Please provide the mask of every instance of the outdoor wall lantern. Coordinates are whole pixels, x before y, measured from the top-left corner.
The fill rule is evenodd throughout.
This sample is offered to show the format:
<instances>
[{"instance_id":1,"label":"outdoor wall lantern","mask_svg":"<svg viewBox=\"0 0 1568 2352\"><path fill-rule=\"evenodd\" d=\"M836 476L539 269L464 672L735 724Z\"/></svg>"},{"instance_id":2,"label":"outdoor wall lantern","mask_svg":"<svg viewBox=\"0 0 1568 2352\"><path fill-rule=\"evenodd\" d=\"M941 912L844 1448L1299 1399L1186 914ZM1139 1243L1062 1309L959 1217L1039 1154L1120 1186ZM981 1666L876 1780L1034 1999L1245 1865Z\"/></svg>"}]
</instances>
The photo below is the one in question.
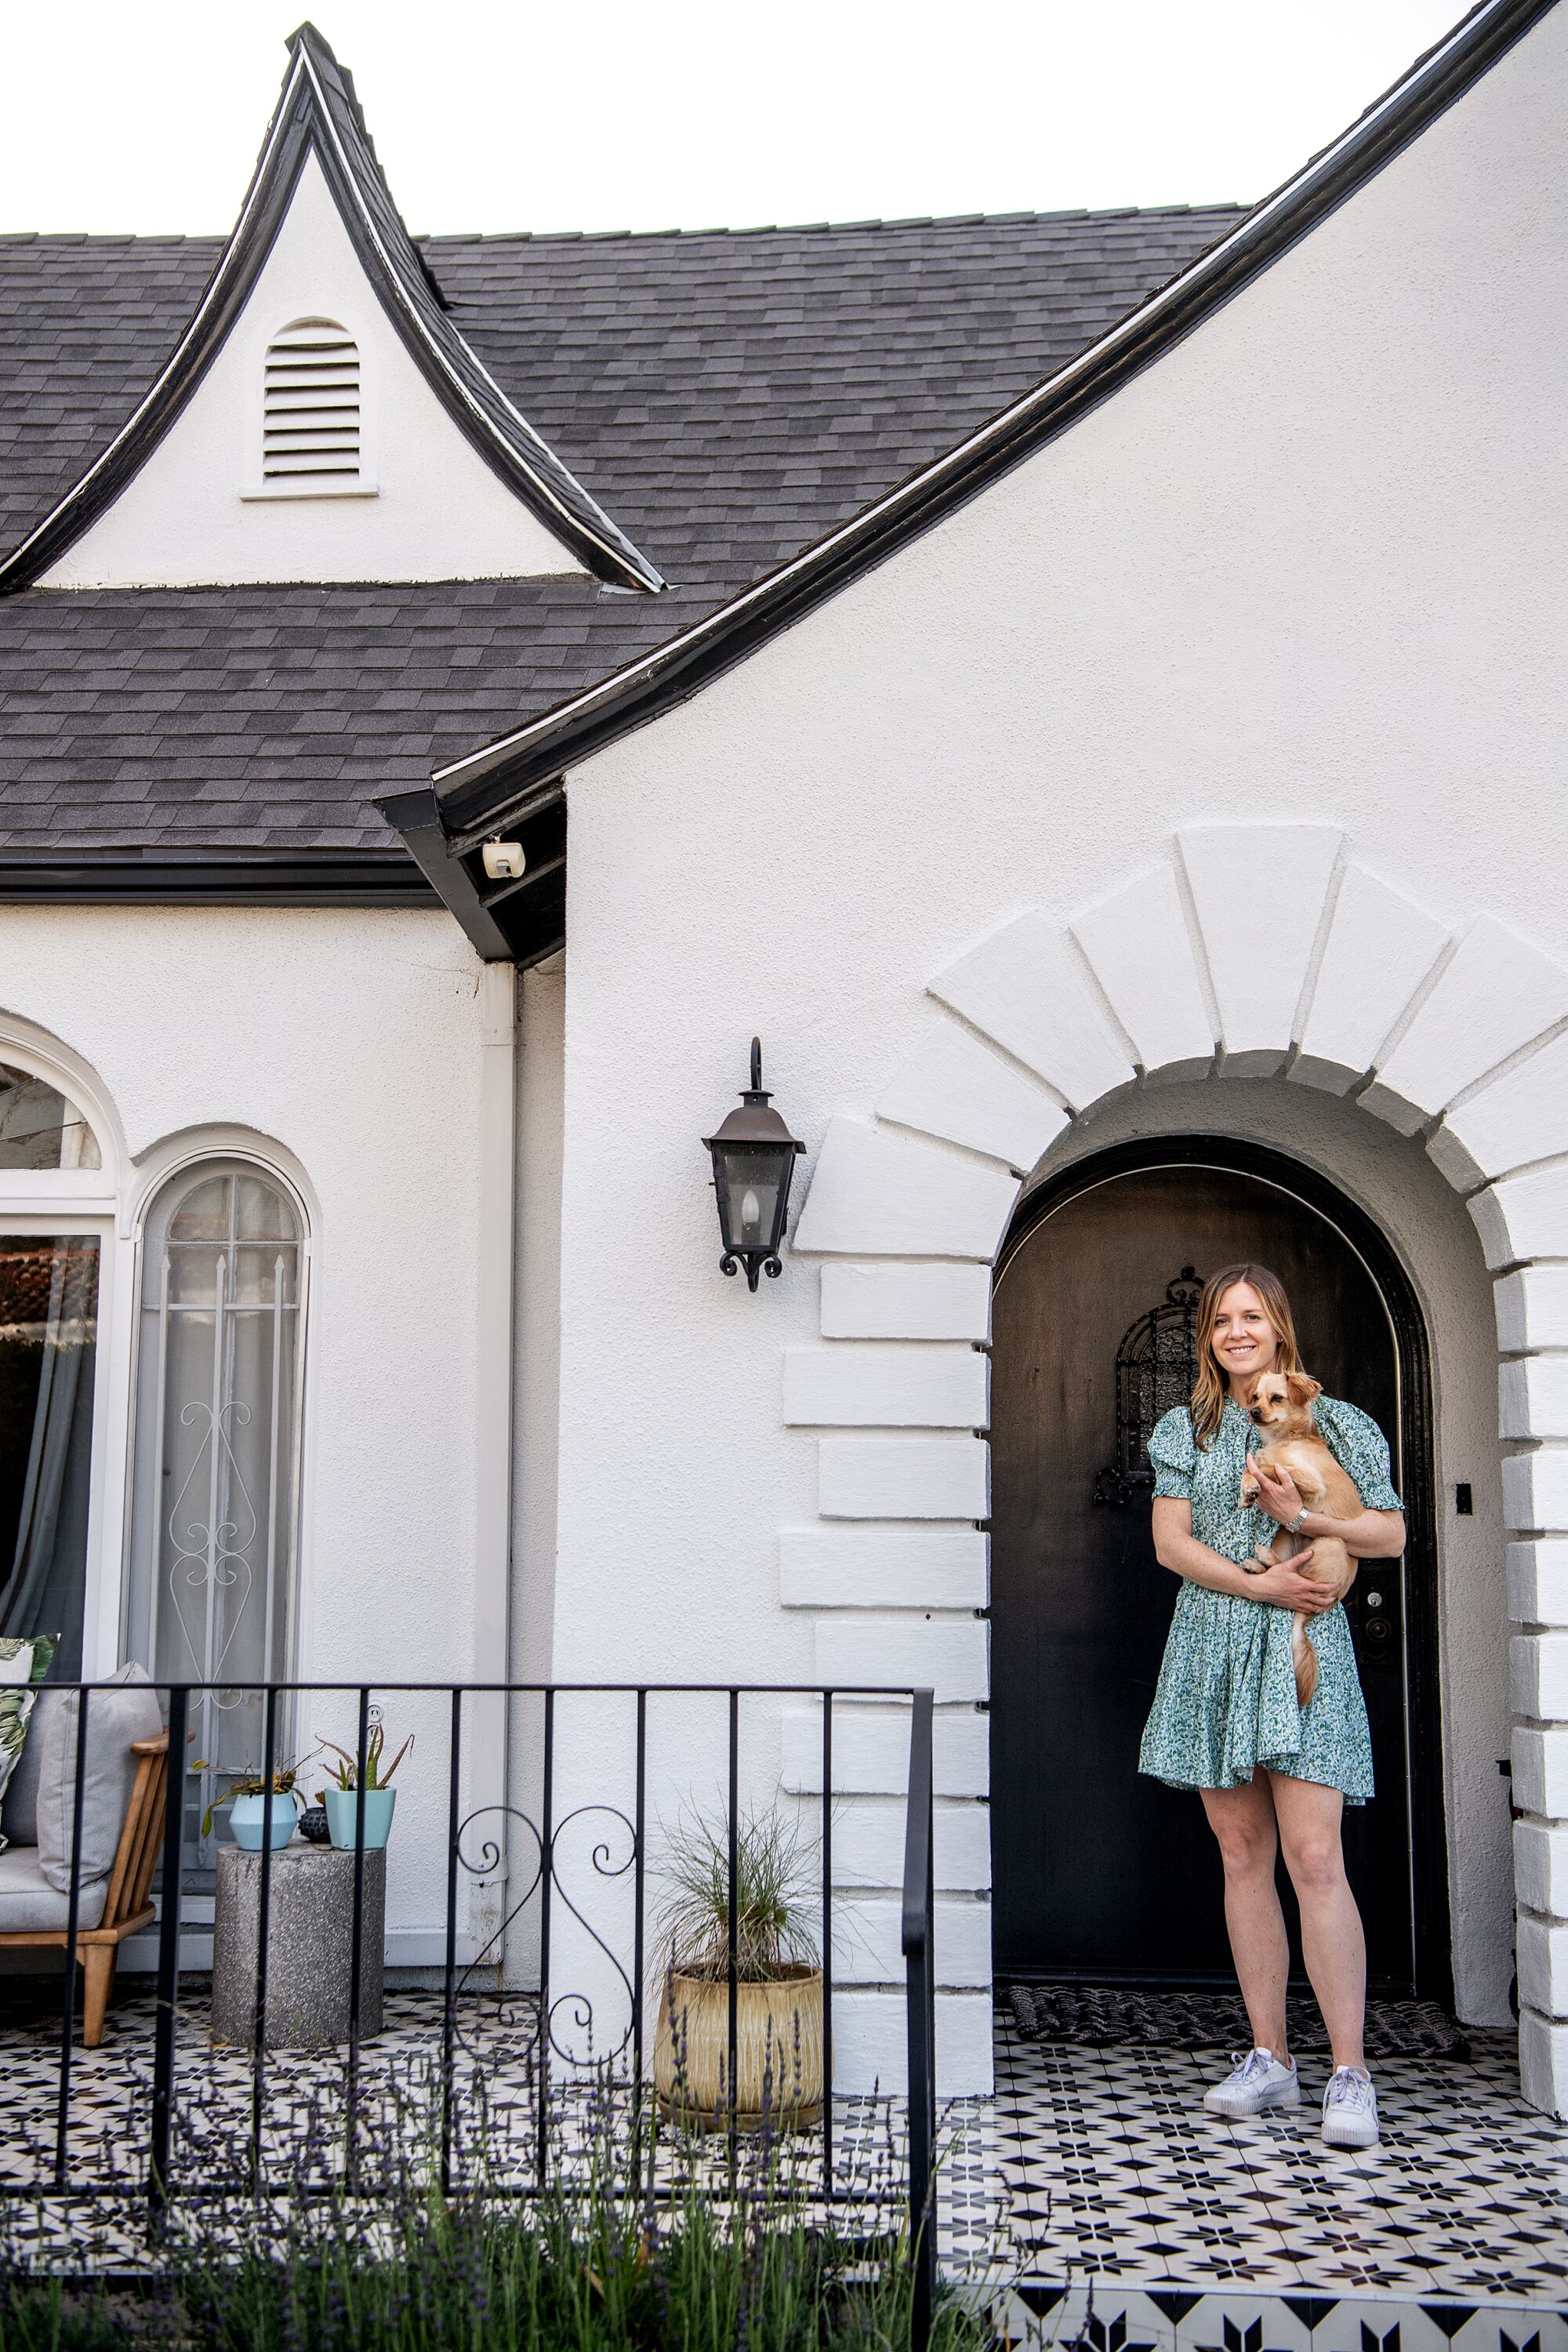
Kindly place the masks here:
<instances>
[{"instance_id":1,"label":"outdoor wall lantern","mask_svg":"<svg viewBox=\"0 0 1568 2352\"><path fill-rule=\"evenodd\" d=\"M715 1134L703 1139L711 1155L723 1250L720 1262L721 1273L731 1277L744 1263L750 1291L756 1292L761 1271L774 1278L783 1271L778 1251L784 1235L794 1159L805 1146L792 1136L781 1116L770 1107L770 1095L761 1088L761 1042L753 1037L751 1049L751 1085L742 1097L742 1107L730 1113Z\"/></svg>"}]
</instances>

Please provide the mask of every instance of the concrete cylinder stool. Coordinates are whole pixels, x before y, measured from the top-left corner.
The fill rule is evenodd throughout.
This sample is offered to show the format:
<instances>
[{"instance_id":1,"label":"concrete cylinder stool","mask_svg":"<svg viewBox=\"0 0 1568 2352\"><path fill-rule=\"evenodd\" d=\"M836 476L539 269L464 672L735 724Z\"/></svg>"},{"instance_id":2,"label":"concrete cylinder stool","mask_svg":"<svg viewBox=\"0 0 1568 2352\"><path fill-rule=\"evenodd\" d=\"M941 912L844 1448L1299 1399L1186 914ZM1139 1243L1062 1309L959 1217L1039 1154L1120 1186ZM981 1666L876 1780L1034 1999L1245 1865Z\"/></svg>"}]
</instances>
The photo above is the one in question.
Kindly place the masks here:
<instances>
[{"instance_id":1,"label":"concrete cylinder stool","mask_svg":"<svg viewBox=\"0 0 1568 2352\"><path fill-rule=\"evenodd\" d=\"M355 1855L351 1852L298 1842L271 1854L265 2047L314 2051L349 2040ZM262 1855L225 1844L217 1855L210 2034L214 2045L253 2048ZM366 2037L382 2031L385 1874L385 1850L366 1850L363 1860L360 2032Z\"/></svg>"}]
</instances>

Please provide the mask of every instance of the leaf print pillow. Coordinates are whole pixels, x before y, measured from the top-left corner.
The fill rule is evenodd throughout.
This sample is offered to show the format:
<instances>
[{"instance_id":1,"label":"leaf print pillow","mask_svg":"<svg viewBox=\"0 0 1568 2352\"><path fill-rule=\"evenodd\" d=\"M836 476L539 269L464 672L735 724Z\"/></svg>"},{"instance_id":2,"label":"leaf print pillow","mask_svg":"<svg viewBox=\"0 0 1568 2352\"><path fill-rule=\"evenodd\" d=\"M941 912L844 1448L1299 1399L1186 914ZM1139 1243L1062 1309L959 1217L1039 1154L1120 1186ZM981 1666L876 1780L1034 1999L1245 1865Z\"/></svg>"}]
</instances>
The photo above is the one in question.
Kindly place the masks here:
<instances>
[{"instance_id":1,"label":"leaf print pillow","mask_svg":"<svg viewBox=\"0 0 1568 2352\"><path fill-rule=\"evenodd\" d=\"M28 1637L0 1637L0 1799L21 1756L39 1684L43 1681L60 1637L55 1634ZM0 1850L8 1843L0 1833Z\"/></svg>"}]
</instances>

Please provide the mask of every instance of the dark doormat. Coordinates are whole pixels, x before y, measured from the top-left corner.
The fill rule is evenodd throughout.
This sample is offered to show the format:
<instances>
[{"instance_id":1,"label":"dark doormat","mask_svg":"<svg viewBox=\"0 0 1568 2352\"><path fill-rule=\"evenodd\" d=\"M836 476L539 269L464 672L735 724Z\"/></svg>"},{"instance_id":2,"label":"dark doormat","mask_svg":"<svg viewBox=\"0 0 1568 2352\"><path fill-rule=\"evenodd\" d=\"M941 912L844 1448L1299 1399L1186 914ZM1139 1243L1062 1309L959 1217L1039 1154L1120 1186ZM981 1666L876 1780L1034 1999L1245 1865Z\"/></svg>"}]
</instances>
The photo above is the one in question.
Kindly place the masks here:
<instances>
[{"instance_id":1,"label":"dark doormat","mask_svg":"<svg viewBox=\"0 0 1568 2352\"><path fill-rule=\"evenodd\" d=\"M1250 2046L1250 2031L1240 1996L1222 1993L1187 1993L1115 1987L1073 1985L1013 1986L1007 1990L1015 2023L1024 2038L1043 2042L1065 2042L1094 2046L1139 2044L1173 2050L1217 2048L1244 2051ZM1368 2004L1364 2046L1369 2058L1425 2057L1468 2061L1472 2053L1463 2031L1436 2002L1374 2000ZM1330 2043L1315 2002L1307 1995L1290 1995L1286 2005L1290 2046L1304 2052L1327 2052Z\"/></svg>"}]
</instances>

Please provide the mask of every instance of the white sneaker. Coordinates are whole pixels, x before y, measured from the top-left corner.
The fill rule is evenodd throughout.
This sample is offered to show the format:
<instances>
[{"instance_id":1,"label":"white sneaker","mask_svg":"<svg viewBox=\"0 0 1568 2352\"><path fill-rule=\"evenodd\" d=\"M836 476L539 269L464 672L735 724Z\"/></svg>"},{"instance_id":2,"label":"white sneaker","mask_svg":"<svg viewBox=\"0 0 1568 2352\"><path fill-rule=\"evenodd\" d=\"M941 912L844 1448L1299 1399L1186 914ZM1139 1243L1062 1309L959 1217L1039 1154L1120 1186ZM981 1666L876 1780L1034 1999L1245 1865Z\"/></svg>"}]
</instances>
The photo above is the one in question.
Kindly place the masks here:
<instances>
[{"instance_id":1,"label":"white sneaker","mask_svg":"<svg viewBox=\"0 0 1568 2352\"><path fill-rule=\"evenodd\" d=\"M1205 2104L1206 2110L1230 2119L1249 2117L1274 2108L1296 2108L1300 2102L1300 2086L1296 2063L1283 2064L1267 2049L1256 2046L1246 2058L1238 2060L1228 2078L1206 2091Z\"/></svg>"},{"instance_id":2,"label":"white sneaker","mask_svg":"<svg viewBox=\"0 0 1568 2352\"><path fill-rule=\"evenodd\" d=\"M1322 2115L1322 2137L1330 2146L1365 2148L1378 2144L1379 2131L1376 2094L1368 2074L1362 2069L1341 2067L1332 2074L1324 2095Z\"/></svg>"}]
</instances>

